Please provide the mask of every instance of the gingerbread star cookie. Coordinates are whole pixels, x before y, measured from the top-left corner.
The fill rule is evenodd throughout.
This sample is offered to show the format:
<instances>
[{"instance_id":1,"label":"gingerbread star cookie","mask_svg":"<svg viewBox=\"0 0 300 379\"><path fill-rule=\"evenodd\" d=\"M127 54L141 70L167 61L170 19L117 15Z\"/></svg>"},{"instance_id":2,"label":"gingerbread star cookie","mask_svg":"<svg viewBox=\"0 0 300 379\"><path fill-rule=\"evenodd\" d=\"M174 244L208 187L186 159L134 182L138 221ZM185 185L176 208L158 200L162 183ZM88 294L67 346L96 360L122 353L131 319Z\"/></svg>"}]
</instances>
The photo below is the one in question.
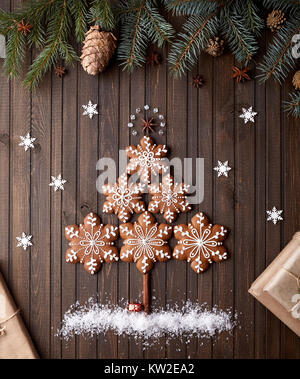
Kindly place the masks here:
<instances>
[{"instance_id":1,"label":"gingerbread star cookie","mask_svg":"<svg viewBox=\"0 0 300 379\"><path fill-rule=\"evenodd\" d=\"M99 217L95 213L90 213L85 218L83 224L77 225L72 225L65 227L65 236L70 241L69 244L70 248L66 252L66 262L71 263L80 263L84 264L84 268L91 274L95 273L100 269L101 265L104 261L108 263L118 261L118 251L113 242L118 238L118 227L111 225L102 225Z\"/></svg>"},{"instance_id":2,"label":"gingerbread star cookie","mask_svg":"<svg viewBox=\"0 0 300 379\"><path fill-rule=\"evenodd\" d=\"M152 199L149 204L148 209L151 212L156 213L160 212L169 223L174 222L180 212L184 213L192 209L188 202L186 194L188 193L189 186L182 183L179 184L174 182L174 178L170 174L164 176L161 184L153 184L149 186L149 192L152 196Z\"/></svg>"},{"instance_id":3,"label":"gingerbread star cookie","mask_svg":"<svg viewBox=\"0 0 300 379\"><path fill-rule=\"evenodd\" d=\"M120 176L117 183L113 185L108 184L103 186L103 192L105 196L107 196L106 200L103 206L103 212L108 213L115 213L118 217L121 222L127 222L130 218L133 213L140 213L145 211L145 205L142 199L142 194L145 187L141 184L131 184L128 182L128 178L126 174Z\"/></svg>"},{"instance_id":4,"label":"gingerbread star cookie","mask_svg":"<svg viewBox=\"0 0 300 379\"><path fill-rule=\"evenodd\" d=\"M172 232L172 227L165 224L158 224L155 219L155 218L150 212L146 211L139 216L138 221L133 224L131 223L127 223L120 225L120 235L124 240L124 244L121 249L120 257L122 261L129 262L135 262L138 269L141 273L146 274L152 269L154 262L159 261L168 261L171 257L171 251L167 241L171 238Z\"/></svg>"},{"instance_id":5,"label":"gingerbread star cookie","mask_svg":"<svg viewBox=\"0 0 300 379\"><path fill-rule=\"evenodd\" d=\"M173 253L173 257L179 260L186 260L191 263L192 269L197 273L206 271L212 262L219 262L227 259L228 255L226 250L222 242L227 238L228 232L224 226L210 224L207 216L201 212L196 214L188 225L184 224L174 226L174 233L175 237L179 242L175 247Z\"/></svg>"},{"instance_id":6,"label":"gingerbread star cookie","mask_svg":"<svg viewBox=\"0 0 300 379\"><path fill-rule=\"evenodd\" d=\"M151 176L157 176L158 174L166 172L168 170L168 166L163 158L166 156L168 151L165 145L156 145L150 137L146 136L141 139L139 146L128 146L126 149L127 156L130 158L129 164L127 166L127 173L131 175L131 174L138 173L142 182L148 184L151 182Z\"/></svg>"}]
</instances>

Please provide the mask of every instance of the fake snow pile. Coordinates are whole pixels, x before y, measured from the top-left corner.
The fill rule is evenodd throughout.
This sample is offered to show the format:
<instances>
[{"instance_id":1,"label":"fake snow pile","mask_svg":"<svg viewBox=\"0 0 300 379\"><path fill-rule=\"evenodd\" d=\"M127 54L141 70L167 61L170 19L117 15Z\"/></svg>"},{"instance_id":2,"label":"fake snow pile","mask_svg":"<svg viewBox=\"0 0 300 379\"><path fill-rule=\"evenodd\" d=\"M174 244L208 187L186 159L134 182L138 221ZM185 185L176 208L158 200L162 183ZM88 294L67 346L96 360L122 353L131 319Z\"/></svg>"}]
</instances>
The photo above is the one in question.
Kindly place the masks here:
<instances>
[{"instance_id":1,"label":"fake snow pile","mask_svg":"<svg viewBox=\"0 0 300 379\"><path fill-rule=\"evenodd\" d=\"M230 311L226 312L215 307L209 311L204 305L195 304L188 302L181 308L177 307L173 309L163 310L152 310L151 314L147 316L144 312L134 313L118 306L112 306L99 304L91 299L82 307L78 302L74 305L65 313L62 324L62 329L58 331L58 335L67 340L75 335L86 335L91 337L111 330L118 335L126 334L143 340L156 339L163 337L171 338L180 336L185 337L211 337L222 332L231 332L237 323L236 318Z\"/></svg>"}]
</instances>

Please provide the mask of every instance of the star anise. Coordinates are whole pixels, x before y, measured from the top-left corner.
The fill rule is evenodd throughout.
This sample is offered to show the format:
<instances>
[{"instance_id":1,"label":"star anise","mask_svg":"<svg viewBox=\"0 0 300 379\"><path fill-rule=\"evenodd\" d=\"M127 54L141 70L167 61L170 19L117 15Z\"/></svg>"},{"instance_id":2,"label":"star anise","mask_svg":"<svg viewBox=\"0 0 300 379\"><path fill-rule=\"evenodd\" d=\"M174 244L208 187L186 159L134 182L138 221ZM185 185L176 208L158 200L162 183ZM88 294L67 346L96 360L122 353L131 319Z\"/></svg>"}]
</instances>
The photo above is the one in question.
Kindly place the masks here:
<instances>
[{"instance_id":1,"label":"star anise","mask_svg":"<svg viewBox=\"0 0 300 379\"><path fill-rule=\"evenodd\" d=\"M62 78L66 73L66 71L65 67L61 66L57 66L55 69L55 73L58 77Z\"/></svg>"},{"instance_id":2,"label":"star anise","mask_svg":"<svg viewBox=\"0 0 300 379\"><path fill-rule=\"evenodd\" d=\"M195 88L199 88L203 86L204 82L204 81L203 77L198 74L197 75L193 77L191 85L192 84Z\"/></svg>"},{"instance_id":3,"label":"star anise","mask_svg":"<svg viewBox=\"0 0 300 379\"><path fill-rule=\"evenodd\" d=\"M32 28L32 24L31 26L28 22L26 24L23 18L23 20L17 24L18 31L22 33L23 33L26 37Z\"/></svg>"},{"instance_id":4,"label":"star anise","mask_svg":"<svg viewBox=\"0 0 300 379\"><path fill-rule=\"evenodd\" d=\"M142 124L141 126L143 127L143 131L147 130L146 131L147 136L149 136L149 131L150 131L154 132L153 127L157 126L158 125L153 122L153 118L150 119L150 121L147 117L146 119L142 119Z\"/></svg>"},{"instance_id":5,"label":"star anise","mask_svg":"<svg viewBox=\"0 0 300 379\"><path fill-rule=\"evenodd\" d=\"M160 54L156 52L151 52L146 58L146 62L147 64L152 66L161 64L162 62L162 58L161 54Z\"/></svg>"},{"instance_id":6,"label":"star anise","mask_svg":"<svg viewBox=\"0 0 300 379\"><path fill-rule=\"evenodd\" d=\"M249 69L251 68L247 68L241 69L239 68L234 66L233 68L234 74L233 72L232 78L236 79L238 83L243 82L246 80L251 80L250 76L246 73L251 70Z\"/></svg>"}]
</instances>

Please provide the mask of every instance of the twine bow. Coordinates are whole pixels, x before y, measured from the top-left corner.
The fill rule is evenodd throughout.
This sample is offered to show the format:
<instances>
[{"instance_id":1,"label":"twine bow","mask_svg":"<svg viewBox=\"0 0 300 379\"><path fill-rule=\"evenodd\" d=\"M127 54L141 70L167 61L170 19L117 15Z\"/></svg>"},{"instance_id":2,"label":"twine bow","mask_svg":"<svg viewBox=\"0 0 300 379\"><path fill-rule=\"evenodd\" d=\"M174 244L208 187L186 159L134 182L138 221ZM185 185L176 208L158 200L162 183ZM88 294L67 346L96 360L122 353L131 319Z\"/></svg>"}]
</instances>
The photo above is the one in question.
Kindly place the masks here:
<instances>
[{"instance_id":1,"label":"twine bow","mask_svg":"<svg viewBox=\"0 0 300 379\"><path fill-rule=\"evenodd\" d=\"M0 337L5 335L6 333L6 326L2 326L2 324L4 324L10 320L17 315L20 311L19 308L16 312L4 320L3 319L0 323Z\"/></svg>"},{"instance_id":2,"label":"twine bow","mask_svg":"<svg viewBox=\"0 0 300 379\"><path fill-rule=\"evenodd\" d=\"M291 272L284 268L285 271L292 277L297 281L298 290L298 294L293 295L292 299L290 300L294 303L296 303L290 310L291 313L293 318L300 319L300 274L298 277Z\"/></svg>"}]
</instances>

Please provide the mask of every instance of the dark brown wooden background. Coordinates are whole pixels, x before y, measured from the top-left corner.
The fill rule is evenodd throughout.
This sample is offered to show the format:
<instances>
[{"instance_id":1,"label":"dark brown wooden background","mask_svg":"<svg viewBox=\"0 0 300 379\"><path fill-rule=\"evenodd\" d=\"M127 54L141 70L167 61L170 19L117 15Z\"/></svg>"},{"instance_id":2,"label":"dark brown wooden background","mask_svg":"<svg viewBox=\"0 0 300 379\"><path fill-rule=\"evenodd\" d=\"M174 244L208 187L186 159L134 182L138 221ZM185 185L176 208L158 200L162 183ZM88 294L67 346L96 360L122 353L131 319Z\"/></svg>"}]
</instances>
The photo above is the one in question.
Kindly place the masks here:
<instances>
[{"instance_id":1,"label":"dark brown wooden background","mask_svg":"<svg viewBox=\"0 0 300 379\"><path fill-rule=\"evenodd\" d=\"M0 201L1 213L0 236L1 245L0 258L1 268L40 354L44 358L275 358L300 358L300 339L247 293L253 281L274 258L300 227L300 142L299 121L287 117L281 110L281 103L290 89L289 83L281 87L272 81L260 86L256 80L237 85L231 78L234 59L229 53L218 59L203 55L197 68L182 80L170 79L166 65L142 68L131 75L122 72L115 63L103 75L92 77L85 74L79 65L70 69L63 80L48 74L38 90L30 94L17 81L9 83L1 74L0 125ZM64 262L65 249L64 226L81 221L88 212L95 211L101 215L103 196L97 193L95 185L97 176L96 163L100 157L118 158L118 148L123 149L130 143L137 143L140 137L130 137L127 125L130 113L143 104L157 105L167 118L167 133L163 136L154 135L155 142L165 142L171 150L171 157L205 157L205 196L202 204L194 207L192 212L179 218L178 222L187 220L200 209L207 213L214 222L226 225L232 231L226 245L231 253L231 259L221 264L216 264L202 275L196 275L185 262L171 261L166 264L157 264L152 273L152 289L156 304L163 307L188 299L235 310L240 313L239 324L232 336L225 334L217 338L202 340L192 339L190 345L180 339L144 350L130 338L116 337L112 333L92 339L76 338L67 343L54 336L64 313L76 300L84 301L98 293L101 301L116 303L122 299L133 301L141 299L142 278L134 265L122 263L107 265L95 276L88 275L81 265L71 265ZM246 125L238 118L242 105L252 105L259 114L255 125ZM274 206L284 210L284 222L275 225L266 222L265 210ZM232 170L228 178L217 178L212 169L218 161L228 160ZM34 246L26 251L16 247L16 239L23 231L33 235ZM98 104L99 116L90 120L82 115L82 107L89 99ZM67 180L64 192L55 192L49 186L50 176L60 174ZM27 152L17 144L29 130L36 139L35 149ZM205 77L206 85L198 91L190 85L192 76L198 72ZM15 7L18 1L1 0L1 8ZM103 221L117 223L116 216L102 215ZM270 36L262 40L261 55Z\"/></svg>"}]
</instances>

